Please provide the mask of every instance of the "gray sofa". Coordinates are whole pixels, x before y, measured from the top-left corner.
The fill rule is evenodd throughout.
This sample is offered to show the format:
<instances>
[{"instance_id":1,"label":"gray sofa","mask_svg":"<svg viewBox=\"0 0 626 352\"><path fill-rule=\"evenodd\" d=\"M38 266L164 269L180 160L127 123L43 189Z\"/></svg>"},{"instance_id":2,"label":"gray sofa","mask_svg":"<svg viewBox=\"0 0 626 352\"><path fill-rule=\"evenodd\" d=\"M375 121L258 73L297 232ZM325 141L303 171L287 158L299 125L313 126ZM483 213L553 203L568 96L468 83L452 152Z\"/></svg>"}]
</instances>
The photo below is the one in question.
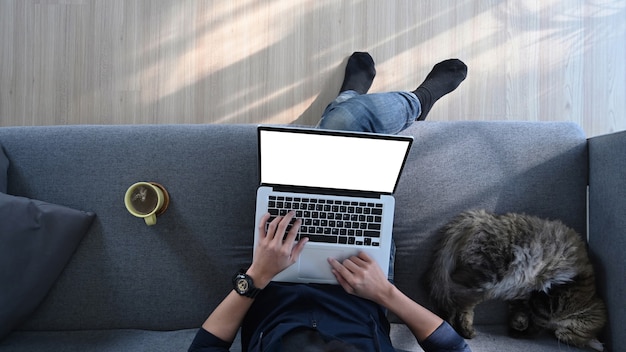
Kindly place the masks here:
<instances>
[{"instance_id":1,"label":"gray sofa","mask_svg":"<svg viewBox=\"0 0 626 352\"><path fill-rule=\"evenodd\" d=\"M53 254L59 273L45 271L54 265L41 265L49 283L38 288L42 297L19 296L36 301L16 318L0 343L0 351L179 351L187 349L198 327L231 288L231 274L251 261L255 191L258 182L256 128L252 125L137 125L127 126L0 127L0 143L6 155L5 176L0 161L0 191L10 195L37 200L96 214L84 213L89 230L66 246L66 254ZM609 308L609 322L601 338L613 352L626 347L625 275L626 261L626 132L587 139L579 127L572 123L526 122L420 122L403 132L416 137L396 194L396 218L394 236L397 247L395 278L397 286L417 301L431 307L423 281L429 264L436 230L462 210L481 208L496 212L523 212L547 218L560 219L588 238L591 255L597 271L599 289ZM468 342L474 351L574 351L548 334L529 340L512 339L506 335L506 305L494 300L478 306L476 321L479 336ZM123 200L125 190L136 181L157 181L166 187L172 199L168 209L152 228L126 211ZM421 350L404 325L393 323L392 338L397 349L417 351ZM20 251L0 236L1 251ZM0 214L0 221L7 229L17 218ZM1 268L6 272L21 269L17 268ZM237 341L231 349L240 350ZM586 206L589 187L589 211Z\"/></svg>"}]
</instances>

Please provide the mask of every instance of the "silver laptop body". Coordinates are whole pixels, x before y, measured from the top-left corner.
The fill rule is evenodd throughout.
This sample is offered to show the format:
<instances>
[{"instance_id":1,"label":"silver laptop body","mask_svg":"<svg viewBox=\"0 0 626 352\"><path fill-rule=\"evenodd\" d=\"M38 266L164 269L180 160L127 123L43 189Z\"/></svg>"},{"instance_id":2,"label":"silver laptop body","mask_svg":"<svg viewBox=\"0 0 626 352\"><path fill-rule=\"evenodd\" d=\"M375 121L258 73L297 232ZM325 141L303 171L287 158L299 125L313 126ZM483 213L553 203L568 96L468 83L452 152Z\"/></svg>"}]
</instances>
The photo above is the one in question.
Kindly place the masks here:
<instances>
[{"instance_id":1,"label":"silver laptop body","mask_svg":"<svg viewBox=\"0 0 626 352\"><path fill-rule=\"evenodd\" d=\"M337 283L326 258L331 257L341 261L362 251L371 256L388 275L395 201L392 195L396 188L413 140L410 136L403 136L289 127L258 126L260 186L257 191L254 249L260 236L259 223L263 215L270 211L272 218L283 215L290 210L294 210L303 223L298 234L298 238L307 236L309 240L296 263L274 277L273 281L300 283Z\"/></svg>"}]
</instances>

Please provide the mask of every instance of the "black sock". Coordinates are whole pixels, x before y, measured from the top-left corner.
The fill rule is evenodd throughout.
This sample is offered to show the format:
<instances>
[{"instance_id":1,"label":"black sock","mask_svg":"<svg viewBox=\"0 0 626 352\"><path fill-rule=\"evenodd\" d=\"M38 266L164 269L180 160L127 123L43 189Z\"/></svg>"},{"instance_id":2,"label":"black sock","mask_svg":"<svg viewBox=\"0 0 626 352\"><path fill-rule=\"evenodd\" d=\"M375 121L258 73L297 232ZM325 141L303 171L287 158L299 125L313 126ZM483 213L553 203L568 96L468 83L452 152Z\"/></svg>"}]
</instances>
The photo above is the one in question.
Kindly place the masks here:
<instances>
[{"instance_id":1,"label":"black sock","mask_svg":"<svg viewBox=\"0 0 626 352\"><path fill-rule=\"evenodd\" d=\"M437 100L456 89L466 77L467 73L467 66L461 61L457 59L450 59L441 62L435 65L424 81L414 92L420 101L422 110L420 115L416 120L424 120L432 107Z\"/></svg>"},{"instance_id":2,"label":"black sock","mask_svg":"<svg viewBox=\"0 0 626 352\"><path fill-rule=\"evenodd\" d=\"M353 90L361 94L366 94L373 82L376 73L374 61L368 52L354 52L350 57L346 66L344 80L340 92L343 92L349 90Z\"/></svg>"}]
</instances>

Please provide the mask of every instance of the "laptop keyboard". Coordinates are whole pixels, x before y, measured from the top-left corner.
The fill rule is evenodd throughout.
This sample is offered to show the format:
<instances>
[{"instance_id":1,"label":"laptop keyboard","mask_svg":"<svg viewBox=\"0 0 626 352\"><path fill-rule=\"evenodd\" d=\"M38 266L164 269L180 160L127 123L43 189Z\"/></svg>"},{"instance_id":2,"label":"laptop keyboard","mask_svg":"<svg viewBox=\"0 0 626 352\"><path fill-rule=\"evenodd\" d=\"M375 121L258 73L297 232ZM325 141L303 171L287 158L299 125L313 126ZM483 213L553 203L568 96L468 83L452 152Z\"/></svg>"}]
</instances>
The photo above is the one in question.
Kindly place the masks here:
<instances>
[{"instance_id":1,"label":"laptop keyboard","mask_svg":"<svg viewBox=\"0 0 626 352\"><path fill-rule=\"evenodd\" d=\"M279 196L269 195L268 211L271 215L270 222L277 217L286 215L290 210L295 210L295 218L302 219L302 224L296 239L298 240L302 237L309 237L308 241L363 246L380 246L380 234L382 218L382 203L332 200L313 197L301 197Z\"/></svg>"}]
</instances>

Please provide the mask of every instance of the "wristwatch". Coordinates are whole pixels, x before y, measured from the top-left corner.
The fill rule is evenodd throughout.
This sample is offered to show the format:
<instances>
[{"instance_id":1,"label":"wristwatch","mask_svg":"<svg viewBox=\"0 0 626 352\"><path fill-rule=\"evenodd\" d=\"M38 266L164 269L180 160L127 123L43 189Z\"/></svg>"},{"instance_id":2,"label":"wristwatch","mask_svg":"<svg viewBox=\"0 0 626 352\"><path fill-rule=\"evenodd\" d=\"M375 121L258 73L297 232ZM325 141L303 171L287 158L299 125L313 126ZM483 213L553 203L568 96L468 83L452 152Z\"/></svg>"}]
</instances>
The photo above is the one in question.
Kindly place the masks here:
<instances>
[{"instance_id":1,"label":"wristwatch","mask_svg":"<svg viewBox=\"0 0 626 352\"><path fill-rule=\"evenodd\" d=\"M240 295L251 298L255 298L262 290L254 286L253 280L250 276L245 273L247 271L244 269L240 269L233 277L232 281L234 290Z\"/></svg>"}]
</instances>

